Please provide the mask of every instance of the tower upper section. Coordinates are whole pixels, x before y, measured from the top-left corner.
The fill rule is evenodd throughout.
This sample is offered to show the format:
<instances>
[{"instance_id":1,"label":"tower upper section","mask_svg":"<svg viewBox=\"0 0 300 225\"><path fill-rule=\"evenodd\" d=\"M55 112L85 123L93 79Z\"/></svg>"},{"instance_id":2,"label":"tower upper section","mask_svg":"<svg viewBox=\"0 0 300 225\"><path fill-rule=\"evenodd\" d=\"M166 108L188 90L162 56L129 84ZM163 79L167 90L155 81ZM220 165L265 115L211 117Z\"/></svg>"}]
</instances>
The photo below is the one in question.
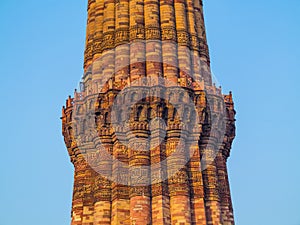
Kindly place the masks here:
<instances>
[{"instance_id":1,"label":"tower upper section","mask_svg":"<svg viewBox=\"0 0 300 225\"><path fill-rule=\"evenodd\" d=\"M211 85L211 78L209 70L209 56L206 37L204 21L202 0L93 0L88 0L88 14L86 36L86 43L84 57L84 67L85 73L92 71L94 79L107 71L101 70L94 62L98 60L108 51L112 52L115 60L111 59L115 65L109 69L117 77L116 82L120 77L123 81L130 77L135 79L134 75L132 76L134 68L128 66L138 61L142 63L141 67L144 71L137 69L142 77L144 73L149 75L145 61L153 61L151 57L156 60L159 58L164 62L171 64L182 65L187 69L190 77L203 81L207 85ZM171 71L162 70L159 76L171 78L175 81L177 77L182 79L184 75L174 69ZM97 64L107 64L109 60L105 55L105 61ZM156 42L155 44L144 46L141 43L150 43ZM148 53L152 51L152 56ZM141 42L136 45L135 42ZM161 54L156 56L157 53Z\"/></svg>"}]
</instances>

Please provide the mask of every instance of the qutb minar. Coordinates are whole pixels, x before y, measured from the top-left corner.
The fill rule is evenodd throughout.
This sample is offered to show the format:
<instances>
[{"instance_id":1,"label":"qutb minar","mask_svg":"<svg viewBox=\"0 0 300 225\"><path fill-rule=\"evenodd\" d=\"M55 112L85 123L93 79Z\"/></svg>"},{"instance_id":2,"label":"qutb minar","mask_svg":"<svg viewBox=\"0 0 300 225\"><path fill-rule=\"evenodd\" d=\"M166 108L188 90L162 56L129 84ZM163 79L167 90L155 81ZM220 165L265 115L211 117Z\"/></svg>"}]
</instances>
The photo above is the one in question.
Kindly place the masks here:
<instances>
[{"instance_id":1,"label":"qutb minar","mask_svg":"<svg viewBox=\"0 0 300 225\"><path fill-rule=\"evenodd\" d=\"M235 113L232 94L223 95L220 87L216 87L211 76L209 55L204 22L202 0L88 0L88 16L84 57L84 74L80 83L73 96L68 98L62 112L62 131L71 161L74 166L74 181L71 217L71 225L146 225L150 224L195 225L234 225L234 220L227 168L227 163L235 133Z\"/></svg>"}]
</instances>

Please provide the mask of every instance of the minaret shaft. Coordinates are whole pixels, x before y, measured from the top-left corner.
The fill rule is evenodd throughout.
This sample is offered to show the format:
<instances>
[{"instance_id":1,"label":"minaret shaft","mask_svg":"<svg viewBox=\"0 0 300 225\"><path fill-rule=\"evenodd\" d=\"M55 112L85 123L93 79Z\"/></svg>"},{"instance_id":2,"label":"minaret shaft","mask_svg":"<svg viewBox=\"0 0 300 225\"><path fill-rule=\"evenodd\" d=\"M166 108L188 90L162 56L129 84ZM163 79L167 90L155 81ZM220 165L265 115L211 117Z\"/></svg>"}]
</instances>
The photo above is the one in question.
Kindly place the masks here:
<instances>
[{"instance_id":1,"label":"minaret shaft","mask_svg":"<svg viewBox=\"0 0 300 225\"><path fill-rule=\"evenodd\" d=\"M227 164L232 142L235 136L235 122L232 95L222 95L221 90L212 84L209 56L204 23L202 0L88 0L86 42L84 57L84 72L81 89L74 92L74 98L69 97L62 112L63 133L68 151L75 168L72 207L71 225L146 225L150 224L161 225L234 225L233 210L228 179Z\"/></svg>"},{"instance_id":2,"label":"minaret shaft","mask_svg":"<svg viewBox=\"0 0 300 225\"><path fill-rule=\"evenodd\" d=\"M209 58L203 16L203 11L202 2L198 0L194 1L188 0L161 0L149 1L145 0L135 1L119 0L118 2L112 1L89 0L86 41L85 60L84 67L86 72L99 57L104 58L103 54L108 50L119 53L114 56L114 62L118 62L114 76L116 82L127 80L127 78L136 79L140 76L139 72L143 67L148 76L154 73L175 80L179 78L184 82L186 75L178 71L170 65L176 65L183 66L188 74L195 76L198 80L203 80L207 85L211 85L211 80L209 68ZM170 63L168 68L152 61L151 58L158 62L158 58L163 58L159 61ZM144 60L147 63L136 63ZM130 54L130 59L125 58ZM132 65L128 68L127 69L127 65ZM94 76L93 80L98 76Z\"/></svg>"}]
</instances>

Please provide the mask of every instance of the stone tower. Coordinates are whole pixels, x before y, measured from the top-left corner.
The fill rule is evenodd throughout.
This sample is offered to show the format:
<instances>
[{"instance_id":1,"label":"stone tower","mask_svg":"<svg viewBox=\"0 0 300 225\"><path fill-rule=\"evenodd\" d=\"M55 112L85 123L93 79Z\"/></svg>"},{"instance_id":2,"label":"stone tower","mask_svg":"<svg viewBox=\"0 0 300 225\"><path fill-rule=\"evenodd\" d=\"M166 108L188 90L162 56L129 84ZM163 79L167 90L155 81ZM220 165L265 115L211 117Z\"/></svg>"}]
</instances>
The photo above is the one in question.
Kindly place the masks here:
<instances>
[{"instance_id":1,"label":"stone tower","mask_svg":"<svg viewBox=\"0 0 300 225\"><path fill-rule=\"evenodd\" d=\"M204 24L202 0L88 0L88 15L83 78L78 91L68 98L62 112L62 131L71 161L75 167L71 225L127 225L168 224L177 225L234 224L233 212L227 170L227 161L235 134L235 111L231 93L223 95L220 87L216 87L212 80L209 57Z\"/></svg>"}]
</instances>

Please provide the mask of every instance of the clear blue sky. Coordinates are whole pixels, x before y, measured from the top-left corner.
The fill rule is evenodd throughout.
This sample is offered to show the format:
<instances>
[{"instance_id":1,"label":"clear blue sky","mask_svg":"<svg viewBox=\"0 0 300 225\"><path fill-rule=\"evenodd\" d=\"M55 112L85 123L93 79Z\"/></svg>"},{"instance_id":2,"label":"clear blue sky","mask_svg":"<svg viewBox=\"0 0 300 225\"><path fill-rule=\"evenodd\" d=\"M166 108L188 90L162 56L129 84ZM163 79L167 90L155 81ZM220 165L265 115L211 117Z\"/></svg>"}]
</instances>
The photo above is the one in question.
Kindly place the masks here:
<instances>
[{"instance_id":1,"label":"clear blue sky","mask_svg":"<svg viewBox=\"0 0 300 225\"><path fill-rule=\"evenodd\" d=\"M229 161L231 187L237 225L300 225L300 132L299 105L300 61L300 0L255 0L249 1L233 0L229 1L211 0L204 0L206 23L213 71L223 88L224 92L233 91L237 113L237 134ZM30 0L24 1L0 0L0 61L1 127L0 136L1 144L0 171L0 225L62 225L69 224L71 203L73 170L61 134L60 114L66 97L73 92L82 74L83 54L86 18L86 1L62 0Z\"/></svg>"}]
</instances>

